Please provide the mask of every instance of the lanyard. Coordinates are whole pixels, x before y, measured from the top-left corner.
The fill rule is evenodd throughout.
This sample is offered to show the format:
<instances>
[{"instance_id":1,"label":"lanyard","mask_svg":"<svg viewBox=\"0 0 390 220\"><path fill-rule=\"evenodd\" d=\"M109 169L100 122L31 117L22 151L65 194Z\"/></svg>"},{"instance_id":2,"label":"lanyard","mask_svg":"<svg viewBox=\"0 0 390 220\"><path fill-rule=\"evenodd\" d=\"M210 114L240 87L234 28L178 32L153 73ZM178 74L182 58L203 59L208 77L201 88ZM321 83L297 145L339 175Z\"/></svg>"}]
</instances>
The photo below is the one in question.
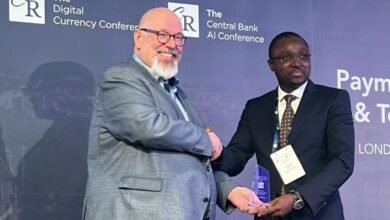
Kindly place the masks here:
<instances>
[{"instance_id":1,"label":"lanyard","mask_svg":"<svg viewBox=\"0 0 390 220\"><path fill-rule=\"evenodd\" d=\"M279 120L278 103L278 97L276 97L275 104L275 108L274 112L275 122L276 125L273 139L272 152L276 152L278 150L278 146L280 137L280 129Z\"/></svg>"}]
</instances>

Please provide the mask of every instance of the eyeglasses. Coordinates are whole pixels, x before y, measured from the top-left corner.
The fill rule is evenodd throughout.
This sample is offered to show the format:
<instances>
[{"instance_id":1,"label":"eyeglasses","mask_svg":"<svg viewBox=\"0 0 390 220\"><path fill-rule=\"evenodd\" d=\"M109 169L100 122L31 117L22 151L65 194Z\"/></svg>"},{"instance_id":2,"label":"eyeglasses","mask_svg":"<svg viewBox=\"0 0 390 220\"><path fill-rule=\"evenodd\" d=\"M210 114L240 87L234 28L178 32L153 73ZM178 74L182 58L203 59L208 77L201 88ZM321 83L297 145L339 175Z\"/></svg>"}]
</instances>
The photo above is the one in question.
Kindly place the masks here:
<instances>
[{"instance_id":1,"label":"eyeglasses","mask_svg":"<svg viewBox=\"0 0 390 220\"><path fill-rule=\"evenodd\" d=\"M297 59L304 62L306 62L310 61L311 54L306 53L302 53L303 54L290 54L282 55L277 57L269 58L272 60L277 60L281 62L281 63L285 63L289 62L295 58L299 58Z\"/></svg>"},{"instance_id":2,"label":"eyeglasses","mask_svg":"<svg viewBox=\"0 0 390 220\"><path fill-rule=\"evenodd\" d=\"M187 37L180 33L174 34L170 34L164 31L158 31L150 29L144 28L140 28L139 30L154 34L157 36L157 40L161 43L163 44L167 43L173 36L174 41L176 46L182 46L185 44Z\"/></svg>"}]
</instances>

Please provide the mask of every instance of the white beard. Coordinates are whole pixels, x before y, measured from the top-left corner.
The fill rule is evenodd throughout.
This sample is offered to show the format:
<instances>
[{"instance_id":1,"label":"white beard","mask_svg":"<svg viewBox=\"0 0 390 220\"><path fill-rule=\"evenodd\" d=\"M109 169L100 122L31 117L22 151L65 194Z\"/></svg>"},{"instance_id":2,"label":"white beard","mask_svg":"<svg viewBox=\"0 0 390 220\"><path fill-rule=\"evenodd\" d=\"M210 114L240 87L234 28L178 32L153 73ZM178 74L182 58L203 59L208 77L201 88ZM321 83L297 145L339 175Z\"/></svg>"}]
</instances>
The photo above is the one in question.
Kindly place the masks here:
<instances>
[{"instance_id":1,"label":"white beard","mask_svg":"<svg viewBox=\"0 0 390 220\"><path fill-rule=\"evenodd\" d=\"M154 74L167 80L175 76L178 72L178 62L175 60L173 64L166 64L158 61L156 57L153 59L153 63L151 69L153 74Z\"/></svg>"}]
</instances>

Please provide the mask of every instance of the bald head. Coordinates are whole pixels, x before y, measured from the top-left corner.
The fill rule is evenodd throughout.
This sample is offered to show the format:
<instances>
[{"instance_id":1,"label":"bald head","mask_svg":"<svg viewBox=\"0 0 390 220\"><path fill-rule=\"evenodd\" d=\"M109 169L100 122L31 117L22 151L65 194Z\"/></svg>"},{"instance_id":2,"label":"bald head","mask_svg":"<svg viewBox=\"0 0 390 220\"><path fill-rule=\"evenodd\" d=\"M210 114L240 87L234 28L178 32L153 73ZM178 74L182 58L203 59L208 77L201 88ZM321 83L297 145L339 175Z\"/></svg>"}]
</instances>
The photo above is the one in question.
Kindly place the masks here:
<instances>
[{"instance_id":1,"label":"bald head","mask_svg":"<svg viewBox=\"0 0 390 220\"><path fill-rule=\"evenodd\" d=\"M176 14L167 8L161 7L157 8L154 8L149 10L145 13L144 14L140 20L139 25L139 27L146 27L151 28L149 27L158 28L156 27L164 28L164 26L176 26L180 27L180 31L182 31L180 21Z\"/></svg>"},{"instance_id":2,"label":"bald head","mask_svg":"<svg viewBox=\"0 0 390 220\"><path fill-rule=\"evenodd\" d=\"M141 60L144 64L153 69L159 69L157 72L165 78L172 77L177 71L177 66L181 59L183 51L183 45L185 40L182 27L180 20L176 15L176 14L167 8L160 7L148 10L142 17L140 20L138 29L134 33L134 52ZM179 41L183 39L184 41Z\"/></svg>"}]
</instances>

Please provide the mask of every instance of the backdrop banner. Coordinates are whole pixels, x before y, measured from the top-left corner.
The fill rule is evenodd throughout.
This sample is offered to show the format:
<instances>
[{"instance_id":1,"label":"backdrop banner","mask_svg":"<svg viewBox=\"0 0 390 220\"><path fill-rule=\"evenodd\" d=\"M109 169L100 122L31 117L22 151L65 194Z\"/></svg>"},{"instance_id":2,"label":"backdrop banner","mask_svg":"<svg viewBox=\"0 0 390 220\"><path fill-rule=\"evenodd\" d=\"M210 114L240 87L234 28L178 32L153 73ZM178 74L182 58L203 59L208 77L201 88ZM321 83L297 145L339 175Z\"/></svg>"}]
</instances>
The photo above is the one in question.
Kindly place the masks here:
<instances>
[{"instance_id":1,"label":"backdrop banner","mask_svg":"<svg viewBox=\"0 0 390 220\"><path fill-rule=\"evenodd\" d=\"M83 199L87 177L87 153L88 131L96 87L107 67L130 60L133 52L133 33L142 14L150 8L158 6L168 7L180 17L185 33L189 38L185 46L183 59L179 67L179 75L182 85L206 124L212 127L226 146L234 132L246 101L274 89L277 84L274 74L269 70L267 63L269 41L279 33L286 31L297 32L307 40L311 48L312 58L312 79L316 83L347 90L351 96L356 135L355 156L356 160L354 174L341 188L346 219L388 219L390 191L386 187L390 180L390 140L388 135L390 126L390 68L387 60L390 30L390 1L373 0L369 1L343 0L314 1L310 0L288 0L199 1L191 0L169 1L151 0L111 1L75 0L7 0L0 3L0 220L81 219ZM234 178L243 185L250 187L256 163L252 159L243 173ZM249 215L236 211L228 216L219 210L217 219L245 220L253 219Z\"/></svg>"}]
</instances>

